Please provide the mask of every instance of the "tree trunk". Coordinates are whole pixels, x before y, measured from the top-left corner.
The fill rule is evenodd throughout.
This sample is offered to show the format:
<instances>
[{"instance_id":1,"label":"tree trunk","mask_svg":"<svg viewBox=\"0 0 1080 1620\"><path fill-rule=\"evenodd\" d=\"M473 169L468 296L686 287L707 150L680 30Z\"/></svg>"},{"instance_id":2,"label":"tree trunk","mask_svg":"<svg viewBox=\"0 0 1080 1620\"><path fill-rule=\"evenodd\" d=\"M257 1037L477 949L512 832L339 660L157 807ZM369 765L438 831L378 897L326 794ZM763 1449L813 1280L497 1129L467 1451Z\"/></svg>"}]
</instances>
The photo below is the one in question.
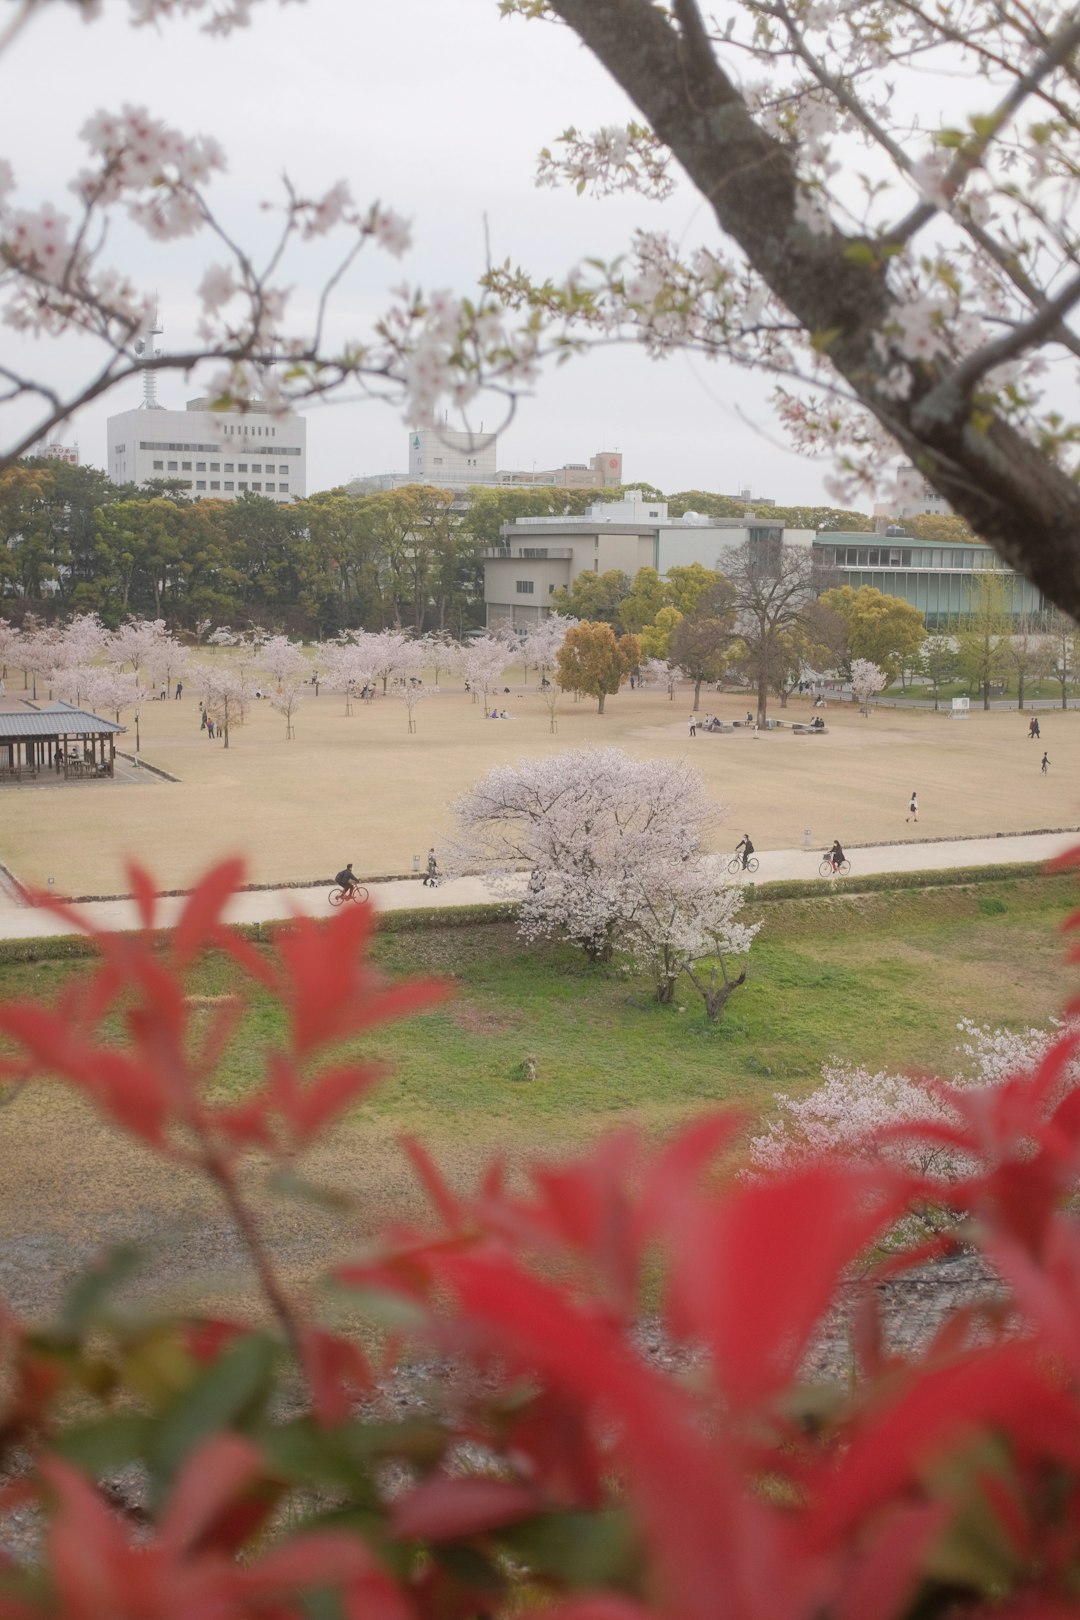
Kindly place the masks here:
<instances>
[{"instance_id":1,"label":"tree trunk","mask_svg":"<svg viewBox=\"0 0 1080 1620\"><path fill-rule=\"evenodd\" d=\"M1018 673L1018 710L1024 710L1024 673L1021 669Z\"/></svg>"},{"instance_id":2,"label":"tree trunk","mask_svg":"<svg viewBox=\"0 0 1080 1620\"><path fill-rule=\"evenodd\" d=\"M606 694L600 692L598 702L598 714L603 714L604 712L605 698Z\"/></svg>"},{"instance_id":3,"label":"tree trunk","mask_svg":"<svg viewBox=\"0 0 1080 1620\"><path fill-rule=\"evenodd\" d=\"M657 985L657 999L660 1004L671 1004L674 1000L676 981L674 977L659 977Z\"/></svg>"},{"instance_id":4,"label":"tree trunk","mask_svg":"<svg viewBox=\"0 0 1080 1620\"><path fill-rule=\"evenodd\" d=\"M702 990L707 1022L717 1022L727 1002L736 988L742 985L746 979L745 968L735 979L715 987Z\"/></svg>"},{"instance_id":5,"label":"tree trunk","mask_svg":"<svg viewBox=\"0 0 1080 1620\"><path fill-rule=\"evenodd\" d=\"M700 697L701 687L703 683L703 677L697 677L695 683L693 706L695 713L700 706Z\"/></svg>"},{"instance_id":6,"label":"tree trunk","mask_svg":"<svg viewBox=\"0 0 1080 1620\"><path fill-rule=\"evenodd\" d=\"M760 727L764 727L767 716L767 673L763 670L759 675L757 699L757 721Z\"/></svg>"}]
</instances>

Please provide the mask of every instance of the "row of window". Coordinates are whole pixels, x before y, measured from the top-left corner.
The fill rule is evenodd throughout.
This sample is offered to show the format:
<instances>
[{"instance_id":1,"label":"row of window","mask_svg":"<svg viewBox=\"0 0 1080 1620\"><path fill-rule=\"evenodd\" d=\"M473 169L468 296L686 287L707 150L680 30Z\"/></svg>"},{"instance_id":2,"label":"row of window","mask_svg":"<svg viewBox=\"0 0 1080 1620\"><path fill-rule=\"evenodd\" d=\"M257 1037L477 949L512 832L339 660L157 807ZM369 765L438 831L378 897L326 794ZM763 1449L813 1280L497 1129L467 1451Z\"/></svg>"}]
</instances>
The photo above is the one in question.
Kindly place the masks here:
<instances>
[{"instance_id":1,"label":"row of window","mask_svg":"<svg viewBox=\"0 0 1080 1620\"><path fill-rule=\"evenodd\" d=\"M144 450L187 453L192 454L221 454L221 443L204 444L156 441L140 441L139 448ZM276 446L266 447L265 454L277 456L299 456L303 453L299 447ZM116 446L116 453L122 452L126 446Z\"/></svg>"},{"instance_id":2,"label":"row of window","mask_svg":"<svg viewBox=\"0 0 1080 1620\"><path fill-rule=\"evenodd\" d=\"M1001 565L995 554L981 549L950 547L859 547L821 547L822 560L828 565L844 567L891 567L939 569L946 568L970 570L979 567L997 567Z\"/></svg>"},{"instance_id":3,"label":"row of window","mask_svg":"<svg viewBox=\"0 0 1080 1620\"><path fill-rule=\"evenodd\" d=\"M254 493L267 493L286 494L290 492L288 483L268 482L264 484L260 481L249 482L242 480L238 481L226 480L209 480L209 491L225 491L232 492L249 490ZM194 488L198 491L206 491L208 487L207 480L194 480ZM193 484L191 479L177 480L184 488L191 489Z\"/></svg>"},{"instance_id":4,"label":"row of window","mask_svg":"<svg viewBox=\"0 0 1080 1620\"><path fill-rule=\"evenodd\" d=\"M196 462L193 469L191 461L183 461L178 464L175 460L168 461L167 465L161 460L154 460L153 471L174 471L218 472L222 471L222 465L217 462L210 463L209 470L205 462ZM249 471L249 463L224 463L224 471L227 473L236 471L245 472ZM250 472L260 473L264 470L262 463L250 463ZM280 465L277 470L281 474L289 476L291 471L288 465ZM266 463L266 473L273 473L275 469L273 463Z\"/></svg>"}]
</instances>

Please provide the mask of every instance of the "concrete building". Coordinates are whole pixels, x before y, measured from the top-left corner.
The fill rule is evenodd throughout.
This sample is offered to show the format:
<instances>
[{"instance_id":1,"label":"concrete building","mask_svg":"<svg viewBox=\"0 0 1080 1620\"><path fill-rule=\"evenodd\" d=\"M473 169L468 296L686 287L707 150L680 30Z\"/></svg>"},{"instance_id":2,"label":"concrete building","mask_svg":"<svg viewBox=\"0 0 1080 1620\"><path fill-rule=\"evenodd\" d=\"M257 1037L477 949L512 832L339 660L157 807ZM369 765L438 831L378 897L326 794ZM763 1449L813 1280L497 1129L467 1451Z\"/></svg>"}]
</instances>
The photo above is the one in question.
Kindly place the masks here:
<instances>
[{"instance_id":1,"label":"concrete building","mask_svg":"<svg viewBox=\"0 0 1080 1620\"><path fill-rule=\"evenodd\" d=\"M863 584L910 603L923 614L928 630L943 629L957 624L972 611L975 580L983 570L996 570L1005 582L1003 609L1015 617L1041 617L1050 612L1050 605L1036 587L1010 569L987 544L975 541L949 543L915 539L895 526L885 534L837 531L818 535L814 544L824 566L835 571L837 584L859 589Z\"/></svg>"},{"instance_id":2,"label":"concrete building","mask_svg":"<svg viewBox=\"0 0 1080 1620\"><path fill-rule=\"evenodd\" d=\"M68 446L56 441L39 441L32 449L27 452L27 459L43 459L59 461L72 465L80 465L79 449L77 441L73 446Z\"/></svg>"},{"instance_id":3,"label":"concrete building","mask_svg":"<svg viewBox=\"0 0 1080 1620\"><path fill-rule=\"evenodd\" d=\"M561 468L545 470L506 470L498 472L497 481L500 486L521 487L552 487L572 489L601 489L621 486L623 479L623 459L620 452L601 451L590 458L589 463L564 464Z\"/></svg>"},{"instance_id":4,"label":"concrete building","mask_svg":"<svg viewBox=\"0 0 1080 1620\"><path fill-rule=\"evenodd\" d=\"M444 423L413 430L409 436L408 471L404 473L382 473L356 477L346 485L349 494L362 495L385 492L419 482L462 492L473 486L535 488L600 489L620 486L623 478L623 458L619 451L599 451L586 463L569 463L555 469L497 469L498 433L472 433L451 429Z\"/></svg>"},{"instance_id":5,"label":"concrete building","mask_svg":"<svg viewBox=\"0 0 1080 1620\"><path fill-rule=\"evenodd\" d=\"M875 517L884 517L898 522L922 515L950 515L953 510L946 500L936 492L925 477L914 466L907 464L897 471L893 492L887 501L876 504L874 509Z\"/></svg>"},{"instance_id":6,"label":"concrete building","mask_svg":"<svg viewBox=\"0 0 1080 1620\"><path fill-rule=\"evenodd\" d=\"M234 500L247 491L282 503L306 496L306 421L297 415L275 416L257 401L248 412L211 411L209 399L196 398L183 411L164 409L153 402L108 418L108 473L114 483L143 485L155 479L178 481L194 499Z\"/></svg>"},{"instance_id":7,"label":"concrete building","mask_svg":"<svg viewBox=\"0 0 1080 1620\"><path fill-rule=\"evenodd\" d=\"M551 614L550 598L557 589L568 589L581 572L619 570L631 577L642 567L652 567L663 576L670 567L697 564L722 572L726 558L744 543L779 541L809 548L814 539L813 531L788 529L768 519L712 519L689 513L678 519L669 518L667 504L637 495L620 502L597 503L581 518L551 517L525 518L502 527L502 545L484 554L486 622L490 628L504 623L525 628Z\"/></svg>"}]
</instances>

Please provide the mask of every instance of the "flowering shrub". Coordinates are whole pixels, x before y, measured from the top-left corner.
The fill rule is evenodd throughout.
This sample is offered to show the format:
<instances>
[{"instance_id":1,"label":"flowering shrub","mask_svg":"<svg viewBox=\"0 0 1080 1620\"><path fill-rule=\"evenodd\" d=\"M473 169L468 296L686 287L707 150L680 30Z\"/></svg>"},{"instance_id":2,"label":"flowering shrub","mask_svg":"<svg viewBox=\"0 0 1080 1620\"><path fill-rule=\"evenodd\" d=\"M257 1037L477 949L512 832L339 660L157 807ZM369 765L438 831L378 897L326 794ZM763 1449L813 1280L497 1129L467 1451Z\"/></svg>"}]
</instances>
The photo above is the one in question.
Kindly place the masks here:
<instances>
[{"instance_id":1,"label":"flowering shrub","mask_svg":"<svg viewBox=\"0 0 1080 1620\"><path fill-rule=\"evenodd\" d=\"M969 1167L953 1182L901 1162L803 1162L749 1181L715 1171L735 1158L741 1120L732 1110L703 1117L659 1149L626 1129L564 1166L537 1166L512 1187L494 1165L471 1194L450 1189L418 1145L408 1149L434 1205L430 1231L393 1231L334 1272L337 1287L390 1305L412 1344L449 1355L455 1384L442 1412L386 1419L357 1404L375 1377L369 1357L285 1288L251 1215L239 1170L250 1154L277 1165L314 1138L376 1082L375 1068L334 1053L340 1041L439 998L438 984L385 985L365 960L373 913L353 906L324 923L298 921L265 956L221 925L240 868L232 862L206 875L169 937L96 935L102 963L52 1008L19 1002L0 1007L4 1076L58 1075L159 1154L202 1171L218 1188L248 1247L273 1326L197 1316L139 1321L109 1311L107 1270L81 1278L57 1324L33 1327L0 1313L5 1372L0 1417L0 1516L32 1503L44 1528L38 1567L0 1560L0 1620L271 1620L342 1615L348 1620L458 1620L543 1614L562 1620L877 1620L965 1614L1056 1618L1075 1613L1080 1559L1080 1231L1063 1205L1080 1158L1080 1091L1065 1082L1079 1042L1072 1031L994 1086L947 1089L948 1118L929 1112L896 1128L896 1139L942 1146ZM798 1369L841 1279L913 1202L928 1199L969 1213L962 1238L982 1250L1011 1292L955 1315L917 1360L883 1351L873 1285L857 1309L852 1389L804 1390ZM214 1103L209 1083L243 1008L230 1000L196 1030L183 989L194 960L213 946L286 1007L288 1038L240 1103ZM633 1336L643 1308L658 1292L666 1333L692 1375L644 1359ZM892 1272L950 1248L956 1234L889 1260ZM131 875L146 930L154 925L153 881Z\"/></svg>"}]
</instances>

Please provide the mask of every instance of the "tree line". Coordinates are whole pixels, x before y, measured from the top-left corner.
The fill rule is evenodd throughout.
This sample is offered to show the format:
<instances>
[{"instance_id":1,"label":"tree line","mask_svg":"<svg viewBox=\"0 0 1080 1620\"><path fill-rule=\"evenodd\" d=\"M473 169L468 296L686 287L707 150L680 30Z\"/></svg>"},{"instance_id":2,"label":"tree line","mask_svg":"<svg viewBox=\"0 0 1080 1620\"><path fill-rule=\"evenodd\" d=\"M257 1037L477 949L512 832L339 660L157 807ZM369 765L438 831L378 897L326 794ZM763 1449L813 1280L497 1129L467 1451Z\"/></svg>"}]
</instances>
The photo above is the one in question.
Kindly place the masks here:
<instances>
[{"instance_id":1,"label":"tree line","mask_svg":"<svg viewBox=\"0 0 1080 1620\"><path fill-rule=\"evenodd\" d=\"M476 488L466 496L420 484L363 496L335 488L286 505L249 492L234 501L192 500L175 480L140 487L114 485L99 468L28 459L0 473L0 607L11 617L30 610L49 619L92 611L113 627L129 616L163 617L178 628L252 620L306 638L323 639L349 628L452 632L458 635L483 624L483 551L500 543L502 524L527 516L581 514L595 501L622 498L624 488L593 490ZM864 515L825 508L762 508L792 524L829 528L866 526ZM746 501L689 490L669 497L673 514L695 509L716 516L742 514ZM657 499L659 490L634 485Z\"/></svg>"}]
</instances>

